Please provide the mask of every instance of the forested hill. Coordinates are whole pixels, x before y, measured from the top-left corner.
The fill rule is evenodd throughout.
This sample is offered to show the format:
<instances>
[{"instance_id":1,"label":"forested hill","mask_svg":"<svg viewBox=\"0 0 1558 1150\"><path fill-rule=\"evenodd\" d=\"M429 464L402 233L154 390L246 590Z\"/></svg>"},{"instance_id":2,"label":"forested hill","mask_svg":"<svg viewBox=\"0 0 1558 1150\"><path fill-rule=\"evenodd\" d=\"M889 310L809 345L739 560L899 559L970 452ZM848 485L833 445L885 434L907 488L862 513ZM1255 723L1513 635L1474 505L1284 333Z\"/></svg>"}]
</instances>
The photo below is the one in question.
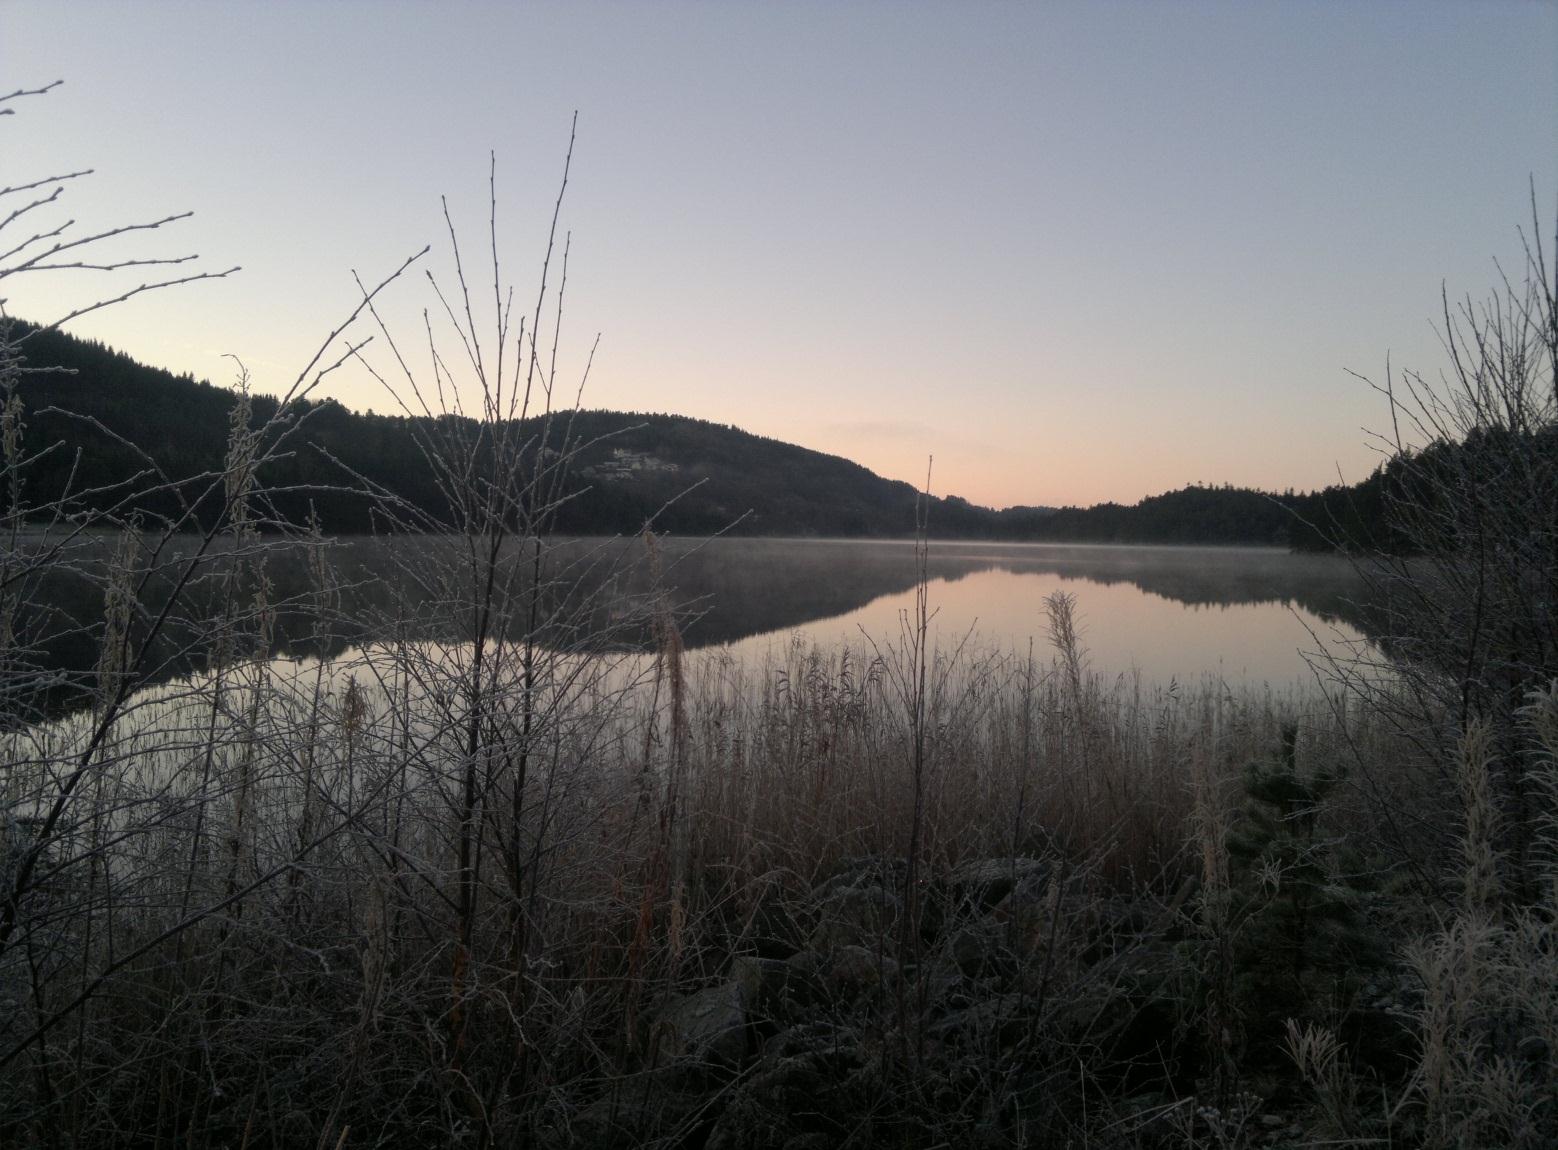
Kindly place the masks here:
<instances>
[{"instance_id":1,"label":"forested hill","mask_svg":"<svg viewBox=\"0 0 1558 1150\"><path fill-rule=\"evenodd\" d=\"M635 533L651 517L660 530L699 535L732 527L739 534L903 538L914 531L916 492L910 484L882 478L854 462L709 422L673 415L585 411L572 414L568 432L580 448L573 475L579 495L563 504L556 528L567 533ZM15 323L29 369L19 386L30 453L61 444L28 466L25 492L35 506L64 491L91 492L147 471L147 456L172 480L217 470L224 463L234 392L144 365L99 344ZM1378 509L1367 484L1320 494L1275 496L1236 488L1189 487L1128 506L986 509L955 497L934 499L928 512L934 537L1123 542L1279 544L1303 547L1324 546L1323 533L1304 526L1348 519L1370 522ZM350 411L331 401L308 405L287 455L266 465L258 477L278 515L299 522L314 508L330 533L362 532L374 528L374 500L353 490L367 481L440 518L448 511L421 445L439 426L434 421ZM143 474L136 506L149 515L171 515L177 503ZM276 413L276 400L256 395L250 425L259 427ZM555 426L549 443L562 447L562 426Z\"/></svg>"},{"instance_id":2,"label":"forested hill","mask_svg":"<svg viewBox=\"0 0 1558 1150\"><path fill-rule=\"evenodd\" d=\"M548 445L561 449L565 433L579 448L571 487L580 493L562 506L557 528L576 533L636 532L653 516L656 528L680 533L710 534L734 526L742 534L899 537L914 533L916 490L907 483L887 480L847 460L701 420L669 415L582 410L554 420ZM30 451L64 443L28 469L27 490L34 504L52 499L69 483L76 492L104 487L147 469L132 443L174 480L219 469L225 456L235 392L138 363L95 342L20 326L28 371L20 385ZM374 500L341 488L362 486L360 477L439 517L448 511L422 444L451 432L448 422L350 411L331 401L305 404L287 456L263 467L258 478L279 515L299 522L313 505L328 531L347 533L372 529ZM988 535L991 513L960 501L935 499L929 511L940 535ZM251 426L259 427L276 415L276 400L256 394L252 402ZM147 494L138 504L149 513L169 514L176 506L171 498ZM539 424L521 434L540 436Z\"/></svg>"}]
</instances>

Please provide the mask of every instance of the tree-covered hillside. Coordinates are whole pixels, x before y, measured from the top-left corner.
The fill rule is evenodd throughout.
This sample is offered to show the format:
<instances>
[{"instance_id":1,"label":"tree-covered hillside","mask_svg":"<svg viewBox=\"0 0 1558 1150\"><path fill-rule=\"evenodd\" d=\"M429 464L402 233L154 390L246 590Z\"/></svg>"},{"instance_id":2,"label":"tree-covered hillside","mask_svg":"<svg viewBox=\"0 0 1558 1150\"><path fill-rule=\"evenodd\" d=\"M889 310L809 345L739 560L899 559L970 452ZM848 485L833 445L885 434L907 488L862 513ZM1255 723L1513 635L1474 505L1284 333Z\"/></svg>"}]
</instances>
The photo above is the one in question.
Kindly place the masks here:
<instances>
[{"instance_id":1,"label":"tree-covered hillside","mask_svg":"<svg viewBox=\"0 0 1558 1150\"><path fill-rule=\"evenodd\" d=\"M517 428L532 451L575 449L574 465L556 527L568 533L632 533L646 525L679 534L797 535L835 537L903 537L914 533L916 490L908 483L885 479L850 461L706 421L667 414L579 411ZM176 519L184 512L182 482L222 468L236 392L145 365L97 343L15 322L29 366L19 387L26 447L38 456L25 475L29 498L40 505L73 490L76 508ZM930 531L939 538L1107 542L1253 544L1328 550L1336 539L1379 538L1387 470L1361 483L1312 494L1269 494L1249 489L1195 486L1144 499L1133 506L983 508L955 496L931 500ZM407 516L446 523L450 510L423 446L434 435L479 436L478 424L460 417L414 418L353 411L329 400L298 404L290 450L264 467L258 477L278 520L301 522L313 510L330 533L373 531L387 492ZM275 417L276 400L256 394L249 421L256 429ZM202 522L207 511L196 505L189 523Z\"/></svg>"},{"instance_id":2,"label":"tree-covered hillside","mask_svg":"<svg viewBox=\"0 0 1558 1150\"><path fill-rule=\"evenodd\" d=\"M700 420L660 414L583 411L522 424L517 432L537 450L576 446L571 498L562 508L557 527L572 532L635 532L651 519L659 530L703 534L726 530L762 535L901 536L914 532L916 491L910 484L887 480L850 461ZM68 488L78 493L79 507L118 506L125 493L100 490L136 475L134 506L147 515L177 516L180 504L165 483L219 470L226 450L235 392L147 366L101 345L53 331L26 330L24 348L29 369L20 387L27 447L43 454L25 477L34 502L48 502ZM448 513L444 495L421 446L430 435L478 435L475 422L451 416L435 420L352 412L327 400L300 404L290 453L262 469L259 479L278 517L298 521L314 506L327 530L353 533L372 529L376 503L365 491L376 486L439 520ZM989 512L961 502L936 499L929 510L941 533L987 535ZM249 425L257 428L275 416L276 400L255 395Z\"/></svg>"}]
</instances>

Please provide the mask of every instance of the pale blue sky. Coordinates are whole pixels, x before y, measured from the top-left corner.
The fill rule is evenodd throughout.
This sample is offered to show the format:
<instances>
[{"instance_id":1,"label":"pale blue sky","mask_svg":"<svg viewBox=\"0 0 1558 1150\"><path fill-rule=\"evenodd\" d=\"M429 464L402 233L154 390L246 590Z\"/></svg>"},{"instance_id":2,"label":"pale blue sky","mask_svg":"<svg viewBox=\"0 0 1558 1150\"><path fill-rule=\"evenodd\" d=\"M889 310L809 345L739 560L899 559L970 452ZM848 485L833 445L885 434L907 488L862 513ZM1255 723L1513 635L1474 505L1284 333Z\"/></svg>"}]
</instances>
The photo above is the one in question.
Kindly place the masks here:
<instances>
[{"instance_id":1,"label":"pale blue sky","mask_svg":"<svg viewBox=\"0 0 1558 1150\"><path fill-rule=\"evenodd\" d=\"M1495 280L1494 258L1516 265L1532 175L1548 221L1558 200L1558 4L789 4L73 3L0 0L0 87L67 81L0 122L0 185L79 165L97 173L70 192L70 213L92 224L194 209L166 245L245 269L230 280L139 299L75 325L148 361L226 382L238 354L262 391L282 388L355 301L350 269L375 278L441 232L438 196L444 192L472 250L485 244L487 151L497 150L504 267L530 296L575 108L580 130L563 222L574 232L562 366L576 372L597 331L603 334L586 404L685 413L848 456L886 475L918 481L935 453L935 489L991 504L1129 501L1194 480L1305 488L1364 475L1375 461L1361 429L1386 423L1378 398L1345 370L1379 374L1386 358L1436 374L1443 359L1432 326L1440 285L1481 295ZM88 280L35 277L9 289L12 312L42 319L94 289ZM364 379L341 376L328 389L352 407L388 405ZM412 281L391 306L412 328L426 293Z\"/></svg>"}]
</instances>

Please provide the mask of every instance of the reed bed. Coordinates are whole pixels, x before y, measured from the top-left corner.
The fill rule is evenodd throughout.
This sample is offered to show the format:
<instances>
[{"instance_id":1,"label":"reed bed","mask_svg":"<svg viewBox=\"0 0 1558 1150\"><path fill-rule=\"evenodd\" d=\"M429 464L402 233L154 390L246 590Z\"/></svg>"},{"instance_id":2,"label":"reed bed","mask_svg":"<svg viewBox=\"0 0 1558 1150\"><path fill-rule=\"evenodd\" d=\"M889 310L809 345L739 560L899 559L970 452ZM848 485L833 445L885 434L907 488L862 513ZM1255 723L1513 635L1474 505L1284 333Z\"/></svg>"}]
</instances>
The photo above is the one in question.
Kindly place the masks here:
<instances>
[{"instance_id":1,"label":"reed bed","mask_svg":"<svg viewBox=\"0 0 1558 1150\"><path fill-rule=\"evenodd\" d=\"M649 1071L653 1021L671 999L726 980L742 957L804 948L817 890L864 860L886 875L906 856L911 815L912 726L892 685L892 643L819 651L791 641L752 666L718 652L686 655L668 637L657 654L545 658L526 685L511 662L488 678L481 800L473 816L464 800L469 648L434 644L379 645L333 661L247 661L136 695L94 749L91 784L75 791L28 907L27 946L5 956L4 1129L60 1144L158 1144L191 1139L319 1144L457 1140L566 1143L577 1119ZM1316 696L1232 690L1217 682L1161 687L1086 672L1081 652L1063 647L1051 657L990 650L935 653L928 662L921 882L932 891L980 860L1052 860L1075 879L1068 920L1098 919L1109 906L1165 907L1202 870L1207 808L1230 817L1242 772L1295 730L1305 772L1387 738L1363 716L1336 711ZM83 754L95 728L91 711L5 735L8 848L14 856L66 763ZM1054 1042L1054 1058L1104 1054L1075 1036ZM884 925L877 950L897 945Z\"/></svg>"}]
</instances>

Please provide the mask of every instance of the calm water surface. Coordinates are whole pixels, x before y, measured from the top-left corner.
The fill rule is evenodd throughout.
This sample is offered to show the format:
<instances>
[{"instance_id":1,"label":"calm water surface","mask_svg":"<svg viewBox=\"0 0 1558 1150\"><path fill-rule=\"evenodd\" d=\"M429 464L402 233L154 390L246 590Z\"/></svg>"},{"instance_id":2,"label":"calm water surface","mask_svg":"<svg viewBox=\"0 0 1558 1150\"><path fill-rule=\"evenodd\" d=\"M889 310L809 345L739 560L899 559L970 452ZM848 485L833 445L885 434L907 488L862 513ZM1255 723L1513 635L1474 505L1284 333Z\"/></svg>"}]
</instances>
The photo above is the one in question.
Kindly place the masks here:
<instances>
[{"instance_id":1,"label":"calm water surface","mask_svg":"<svg viewBox=\"0 0 1558 1150\"><path fill-rule=\"evenodd\" d=\"M944 651L966 641L977 651L992 648L1050 659L1045 600L1055 590L1073 595L1091 668L1110 677L1135 672L1157 685L1214 676L1232 685L1288 686L1313 679L1303 655L1326 643L1339 651L1368 633L1367 616L1356 602L1362 586L1346 560L1331 556L1299 556L1275 549L971 543L933 543L927 557L933 638ZM918 563L911 542L660 538L652 562L641 539L582 540L552 545L547 565L565 602L588 602L595 627L626 619L612 631L621 645L650 647L644 607L665 597L679 609L685 646L726 650L755 668L795 638L827 648L888 646L901 636L901 618L913 609ZM460 540L436 537L343 540L329 548L340 586L340 612L322 651L310 608L310 579L303 549L280 547L266 562L278 610L274 632L278 656L333 656L386 639L408 617L416 638L458 643L471 583ZM209 599L218 581L190 590L196 604L186 625L172 624L149 664L148 684L199 672L209 658ZM62 673L53 710L65 709L87 698L97 658L96 635L89 627L58 628L58 643L41 647L45 666ZM60 574L44 586L60 618L101 619L101 584Z\"/></svg>"},{"instance_id":2,"label":"calm water surface","mask_svg":"<svg viewBox=\"0 0 1558 1150\"><path fill-rule=\"evenodd\" d=\"M1347 561L1331 556L1296 556L1276 549L1043 545L933 544L927 562L933 638L945 650L967 640L974 646L1051 655L1044 599L1056 590L1073 595L1092 669L1110 676L1138 671L1146 681L1191 680L1210 675L1234 684L1288 686L1314 679L1304 654L1362 641L1362 616L1353 599L1360 587ZM682 597L704 610L685 630L689 646L718 645L747 660L759 660L795 635L824 647L892 642L901 634L902 620L915 609L913 545L824 541L730 540L676 558L667 576Z\"/></svg>"}]
</instances>

